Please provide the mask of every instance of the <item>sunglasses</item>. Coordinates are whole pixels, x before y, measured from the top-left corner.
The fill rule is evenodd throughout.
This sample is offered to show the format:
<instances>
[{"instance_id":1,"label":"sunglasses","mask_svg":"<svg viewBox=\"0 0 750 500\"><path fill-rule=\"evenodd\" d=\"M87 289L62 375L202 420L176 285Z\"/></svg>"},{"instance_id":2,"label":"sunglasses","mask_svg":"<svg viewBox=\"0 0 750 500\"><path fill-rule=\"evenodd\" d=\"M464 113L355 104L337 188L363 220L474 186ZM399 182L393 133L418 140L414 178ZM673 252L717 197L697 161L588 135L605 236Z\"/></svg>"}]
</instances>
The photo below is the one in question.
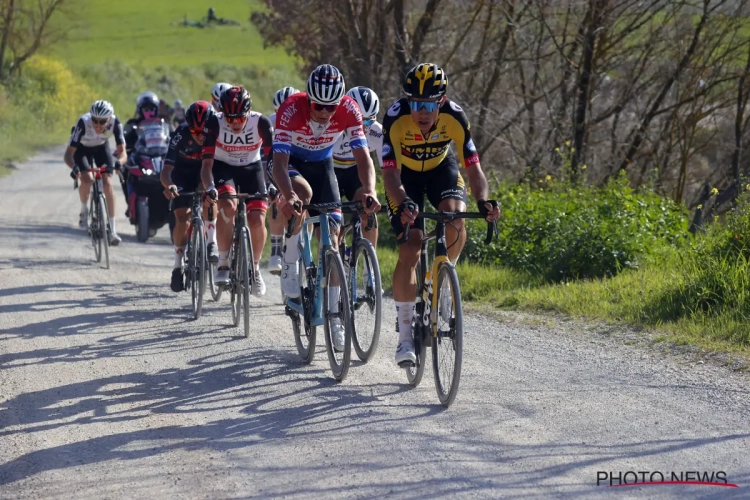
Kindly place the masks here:
<instances>
[{"instance_id":1,"label":"sunglasses","mask_svg":"<svg viewBox=\"0 0 750 500\"><path fill-rule=\"evenodd\" d=\"M201 135L203 135L204 132L203 128L190 128L189 130L191 134L196 136Z\"/></svg>"},{"instance_id":2,"label":"sunglasses","mask_svg":"<svg viewBox=\"0 0 750 500\"><path fill-rule=\"evenodd\" d=\"M108 123L109 119L110 118L103 118L101 119L92 117L92 122L97 125L104 125Z\"/></svg>"},{"instance_id":3,"label":"sunglasses","mask_svg":"<svg viewBox=\"0 0 750 500\"><path fill-rule=\"evenodd\" d=\"M412 111L417 112L423 109L428 112L433 112L439 108L440 101L419 101L409 100L409 105Z\"/></svg>"},{"instance_id":4,"label":"sunglasses","mask_svg":"<svg viewBox=\"0 0 750 500\"><path fill-rule=\"evenodd\" d=\"M364 119L363 122L364 126L370 127L375 121L375 119Z\"/></svg>"},{"instance_id":5,"label":"sunglasses","mask_svg":"<svg viewBox=\"0 0 750 500\"><path fill-rule=\"evenodd\" d=\"M237 123L243 123L247 120L247 116L235 117L226 116L225 114L224 118L226 122L226 123L230 124Z\"/></svg>"},{"instance_id":6,"label":"sunglasses","mask_svg":"<svg viewBox=\"0 0 750 500\"><path fill-rule=\"evenodd\" d=\"M312 108L316 111L322 111L333 112L337 109L338 105L339 104L327 105L321 104L313 102L310 102Z\"/></svg>"}]
</instances>

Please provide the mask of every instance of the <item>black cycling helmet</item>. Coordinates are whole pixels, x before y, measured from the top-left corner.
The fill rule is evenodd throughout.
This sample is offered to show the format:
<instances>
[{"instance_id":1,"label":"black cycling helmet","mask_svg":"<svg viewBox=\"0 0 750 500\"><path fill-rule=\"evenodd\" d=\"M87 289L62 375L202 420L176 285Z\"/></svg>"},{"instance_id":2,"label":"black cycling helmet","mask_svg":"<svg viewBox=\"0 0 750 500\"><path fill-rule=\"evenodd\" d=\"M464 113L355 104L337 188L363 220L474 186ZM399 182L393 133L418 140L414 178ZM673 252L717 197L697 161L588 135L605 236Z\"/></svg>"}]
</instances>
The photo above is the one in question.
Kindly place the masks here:
<instances>
[{"instance_id":1,"label":"black cycling helmet","mask_svg":"<svg viewBox=\"0 0 750 500\"><path fill-rule=\"evenodd\" d=\"M420 63L409 71L406 76L403 87L405 94L410 97L430 99L442 98L446 94L448 82L447 77L442 68L433 63Z\"/></svg>"},{"instance_id":2,"label":"black cycling helmet","mask_svg":"<svg viewBox=\"0 0 750 500\"><path fill-rule=\"evenodd\" d=\"M157 110L159 107L159 98L155 93L151 92L145 92L138 96L137 103L137 108L140 113L144 109L151 109Z\"/></svg>"}]
</instances>

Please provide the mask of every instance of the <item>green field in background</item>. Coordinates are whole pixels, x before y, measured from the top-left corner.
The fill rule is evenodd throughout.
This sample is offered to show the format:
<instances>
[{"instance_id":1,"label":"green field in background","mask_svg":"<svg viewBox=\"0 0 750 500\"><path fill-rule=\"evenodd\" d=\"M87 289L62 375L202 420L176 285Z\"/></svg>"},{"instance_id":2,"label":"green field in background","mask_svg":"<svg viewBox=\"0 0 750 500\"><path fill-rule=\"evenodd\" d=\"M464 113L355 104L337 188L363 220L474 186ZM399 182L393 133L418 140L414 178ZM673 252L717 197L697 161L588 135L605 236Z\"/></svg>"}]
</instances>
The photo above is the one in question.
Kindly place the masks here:
<instances>
[{"instance_id":1,"label":"green field in background","mask_svg":"<svg viewBox=\"0 0 750 500\"><path fill-rule=\"evenodd\" d=\"M131 64L189 66L205 63L219 63L231 65L293 64L292 58L279 48L263 49L263 40L249 20L251 10L262 8L261 2L244 0L124 0L119 1L87 0L75 4L75 13L71 15L73 28L69 30L66 41L55 46L48 53L72 66L77 66L108 61L119 61ZM202 29L180 26L185 16L191 21L200 21L212 5L217 16L241 22L240 26L214 26Z\"/></svg>"}]
</instances>

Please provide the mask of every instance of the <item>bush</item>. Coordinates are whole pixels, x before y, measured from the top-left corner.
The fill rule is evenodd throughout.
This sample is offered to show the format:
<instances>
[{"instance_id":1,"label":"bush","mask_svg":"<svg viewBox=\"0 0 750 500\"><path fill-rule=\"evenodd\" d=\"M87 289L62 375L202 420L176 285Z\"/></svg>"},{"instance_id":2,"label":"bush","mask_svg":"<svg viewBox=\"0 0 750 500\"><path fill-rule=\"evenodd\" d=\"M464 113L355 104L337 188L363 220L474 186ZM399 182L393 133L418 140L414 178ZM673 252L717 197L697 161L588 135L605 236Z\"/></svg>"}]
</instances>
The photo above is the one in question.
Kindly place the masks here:
<instances>
[{"instance_id":1,"label":"bush","mask_svg":"<svg viewBox=\"0 0 750 500\"><path fill-rule=\"evenodd\" d=\"M638 267L642 261L663 245L679 245L688 237L686 211L673 202L649 191L637 192L629 187L624 176L610 182L603 188L576 186L566 182L557 182L549 177L538 187L529 185L505 186L497 195L502 201L503 213L499 222L499 238L487 247L482 243L486 233L486 224L474 221L469 224L469 233L465 255L471 260L487 264L501 265L533 273L553 282L591 278L612 277L624 269Z\"/></svg>"}]
</instances>

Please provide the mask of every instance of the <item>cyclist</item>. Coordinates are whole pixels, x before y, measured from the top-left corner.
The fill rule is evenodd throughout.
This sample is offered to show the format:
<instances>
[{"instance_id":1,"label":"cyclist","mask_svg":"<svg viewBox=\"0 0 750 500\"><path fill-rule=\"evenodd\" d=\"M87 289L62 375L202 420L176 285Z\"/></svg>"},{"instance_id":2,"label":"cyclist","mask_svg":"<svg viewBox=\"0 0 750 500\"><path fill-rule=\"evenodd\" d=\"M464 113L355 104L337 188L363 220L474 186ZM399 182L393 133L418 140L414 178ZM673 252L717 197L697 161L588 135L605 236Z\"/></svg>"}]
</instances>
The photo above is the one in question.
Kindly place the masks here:
<instances>
[{"instance_id":1,"label":"cyclist","mask_svg":"<svg viewBox=\"0 0 750 500\"><path fill-rule=\"evenodd\" d=\"M138 137L137 129L139 124L144 120L149 120L155 118L159 111L159 98L154 92L144 92L138 96L135 117L129 120L126 125L125 136L125 142L128 155L134 150Z\"/></svg>"},{"instance_id":2,"label":"cyclist","mask_svg":"<svg viewBox=\"0 0 750 500\"><path fill-rule=\"evenodd\" d=\"M280 217L269 219L269 223L271 246L271 255L268 266L268 269L271 274L278 275L281 273L282 265L282 256L284 240L284 220ZM273 100L274 112L268 117L274 129L276 125L276 113L280 105L290 96L299 92L296 88L288 86L280 89L275 93ZM271 202L279 205L281 200L277 199Z\"/></svg>"},{"instance_id":3,"label":"cyclist","mask_svg":"<svg viewBox=\"0 0 750 500\"><path fill-rule=\"evenodd\" d=\"M403 232L404 224L414 224L419 211L424 209L424 194L438 211L466 211L467 194L457 161L450 149L451 140L456 142L460 165L465 167L472 193L477 201L479 211L490 221L500 217L496 202L487 199L489 195L488 184L479 162L479 158L471 137L469 121L461 107L446 96L448 81L443 69L432 63L422 63L411 69L406 76L403 87L406 96L395 102L386 113L383 124L383 170L387 204L392 228L400 236ZM399 258L393 276L393 288L398 320L399 341L395 357L397 364L410 364L416 361L412 337L411 324L415 309L416 287L415 269L419 259L422 235L420 229L412 227L406 244L399 246ZM457 219L446 227L446 243L450 259L455 263L465 243L465 232L463 220Z\"/></svg>"},{"instance_id":4,"label":"cyclist","mask_svg":"<svg viewBox=\"0 0 750 500\"><path fill-rule=\"evenodd\" d=\"M382 126L377 120L377 115L379 111L379 100L377 94L367 87L354 87L345 94L356 101L363 116L363 125L368 147L370 152L375 152L380 167L382 168ZM339 192L342 197L346 197L350 201L361 200L362 184L355 168L356 163L349 142L342 137L338 141L334 147L333 152L334 169L339 187ZM378 228L373 226L369 231L365 231L367 224L366 216L362 216L363 235L377 248Z\"/></svg>"},{"instance_id":5,"label":"cyclist","mask_svg":"<svg viewBox=\"0 0 750 500\"><path fill-rule=\"evenodd\" d=\"M212 98L212 104L214 111L219 112L221 111L221 95L224 91L233 86L230 84L221 82L214 85L211 92Z\"/></svg>"},{"instance_id":6,"label":"cyclist","mask_svg":"<svg viewBox=\"0 0 750 500\"><path fill-rule=\"evenodd\" d=\"M88 213L87 203L91 186L94 181L94 176L89 172L92 166L101 167L106 165L106 172L102 174L103 188L110 216L109 220L111 229L110 244L116 247L122 240L116 233L115 220L115 199L112 184L112 174L115 168L115 161L110 148L109 139L114 136L116 144L115 155L118 162L122 165L126 160L122 125L114 113L113 107L108 101L98 100L92 104L89 112L80 117L73 131L64 155L64 162L72 169L78 166L80 179L79 194L81 205L81 211L79 217L79 227L87 229Z\"/></svg>"},{"instance_id":7,"label":"cyclist","mask_svg":"<svg viewBox=\"0 0 750 500\"><path fill-rule=\"evenodd\" d=\"M178 99L174 101L174 105L173 112L171 120L173 125L175 129L186 122L185 114L186 110L184 109L182 101Z\"/></svg>"},{"instance_id":8,"label":"cyclist","mask_svg":"<svg viewBox=\"0 0 750 500\"><path fill-rule=\"evenodd\" d=\"M184 272L183 268L185 249L188 239L188 229L191 216L192 201L190 197L180 196L179 192L192 192L199 188L202 162L202 150L205 138L204 131L209 118L213 115L213 109L210 103L203 101L196 101L189 106L185 116L186 123L179 126L173 134L160 178L167 198L173 198L172 207L176 222L173 232L173 240L175 248L175 258L170 287L175 293L184 290ZM211 250L216 253L215 244ZM217 259L218 255L212 256Z\"/></svg>"},{"instance_id":9,"label":"cyclist","mask_svg":"<svg viewBox=\"0 0 750 500\"><path fill-rule=\"evenodd\" d=\"M376 211L380 208L375 191L375 174L362 127L362 116L356 102L345 94L344 78L334 66L324 64L313 70L307 81L306 91L292 95L279 107L273 145L272 178L279 188L285 200L281 210L286 220L297 215L297 221L292 236L287 240L283 254L282 288L287 297L298 298L300 294L298 270L299 245L302 217L294 206L302 200L306 203L324 203L341 201L334 171L332 157L332 149L339 137L343 135L349 141L363 187L361 196L370 196L375 201L368 211ZM339 321L332 324L334 342L336 349L343 349L345 328ZM337 313L339 286L329 286L331 312ZM334 221L341 223L341 210L332 213ZM338 228L332 228L332 238L335 245L338 237Z\"/></svg>"},{"instance_id":10,"label":"cyclist","mask_svg":"<svg viewBox=\"0 0 750 500\"><path fill-rule=\"evenodd\" d=\"M265 176L261 164L261 147L268 153L272 143L272 127L267 117L258 112L251 111L252 103L250 95L244 87L231 87L222 93L220 104L223 111L210 117L205 128L205 139L202 152L202 164L201 177L211 200L215 201L219 193L235 193L238 185L244 194L266 194ZM233 220L238 203L233 199L218 200L218 266L215 278L217 284L229 284L229 254L233 229ZM259 297L265 295L266 287L259 269L259 260L262 253L267 235L264 221L268 203L264 200L254 200L247 203L247 218L251 235L256 277L253 293ZM210 231L210 224L206 240L215 244L217 237L215 231Z\"/></svg>"}]
</instances>

